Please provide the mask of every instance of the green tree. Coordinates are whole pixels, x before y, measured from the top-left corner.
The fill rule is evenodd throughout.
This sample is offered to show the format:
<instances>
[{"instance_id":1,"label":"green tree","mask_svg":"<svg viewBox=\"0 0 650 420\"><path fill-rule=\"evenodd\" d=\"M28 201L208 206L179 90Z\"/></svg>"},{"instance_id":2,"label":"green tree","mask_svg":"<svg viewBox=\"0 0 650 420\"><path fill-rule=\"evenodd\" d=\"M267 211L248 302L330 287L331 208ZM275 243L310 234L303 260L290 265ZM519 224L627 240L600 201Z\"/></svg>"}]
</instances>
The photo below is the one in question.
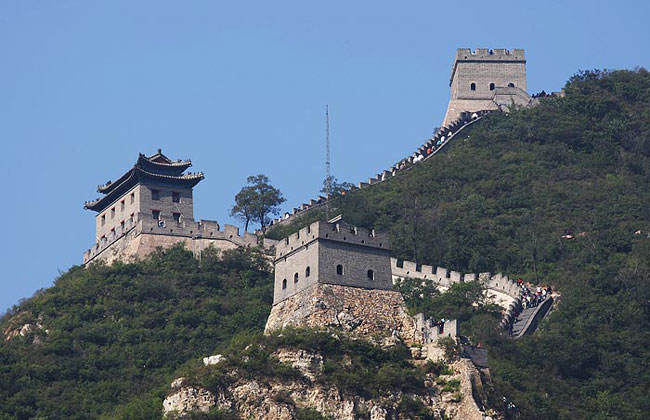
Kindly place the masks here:
<instances>
[{"instance_id":1,"label":"green tree","mask_svg":"<svg viewBox=\"0 0 650 420\"><path fill-rule=\"evenodd\" d=\"M323 186L320 192L326 195L328 194L328 183L329 185L329 196L339 196L346 191L350 190L353 186L353 184L346 182L339 183L335 176L330 175L323 180Z\"/></svg>"},{"instance_id":2,"label":"green tree","mask_svg":"<svg viewBox=\"0 0 650 420\"><path fill-rule=\"evenodd\" d=\"M261 174L247 177L247 185L243 187L235 197L235 204L231 210L231 215L245 222L246 231L250 222L255 221L259 223L262 230L264 231L269 222L269 214L277 215L280 211L279 205L286 201L280 190L270 185L268 177Z\"/></svg>"},{"instance_id":3,"label":"green tree","mask_svg":"<svg viewBox=\"0 0 650 420\"><path fill-rule=\"evenodd\" d=\"M241 189L239 193L235 196L235 204L230 211L230 215L240 220L245 223L245 229L247 232L249 224L255 217L255 207L256 194L254 188L251 186L246 186Z\"/></svg>"}]
</instances>

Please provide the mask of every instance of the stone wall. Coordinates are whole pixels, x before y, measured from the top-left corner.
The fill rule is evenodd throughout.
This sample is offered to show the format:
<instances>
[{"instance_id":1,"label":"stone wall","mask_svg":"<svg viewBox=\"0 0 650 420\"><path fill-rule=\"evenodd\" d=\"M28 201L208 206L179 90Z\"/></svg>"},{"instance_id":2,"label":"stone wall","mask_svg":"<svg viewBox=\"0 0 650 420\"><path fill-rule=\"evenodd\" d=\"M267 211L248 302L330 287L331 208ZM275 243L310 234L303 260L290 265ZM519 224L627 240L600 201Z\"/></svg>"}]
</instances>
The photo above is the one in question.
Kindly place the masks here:
<instances>
[{"instance_id":1,"label":"stone wall","mask_svg":"<svg viewBox=\"0 0 650 420\"><path fill-rule=\"evenodd\" d=\"M394 282L404 278L415 278L425 280L432 280L443 290L447 288L452 284L460 282L479 280L483 282L488 290L494 292L494 296L504 300L512 300L518 298L520 294L520 288L517 283L500 273L493 275L487 272L478 274L474 273L463 273L452 271L442 267L435 267L428 265L417 265L413 262L407 261L400 262L395 258L391 258L391 269Z\"/></svg>"},{"instance_id":2,"label":"stone wall","mask_svg":"<svg viewBox=\"0 0 650 420\"><path fill-rule=\"evenodd\" d=\"M318 283L273 306L265 328L265 333L290 326L322 327L327 326L340 327L348 331L364 336L382 335L389 336L395 333L408 342L422 342L422 338L418 331L414 319L406 313L404 300L399 292L390 290L380 290L324 284Z\"/></svg>"},{"instance_id":3,"label":"stone wall","mask_svg":"<svg viewBox=\"0 0 650 420\"><path fill-rule=\"evenodd\" d=\"M239 247L257 246L258 240L256 236L246 232L241 236L237 227L225 224L223 231L217 222L212 221L159 223L159 221L145 217L116 231L104 241L98 243L84 253L83 260L84 264L100 260L110 263L117 260L128 261L146 257L158 247L167 248L181 242L185 245L186 249L191 250L197 255L207 247L212 246L219 250L233 249Z\"/></svg>"}]
</instances>

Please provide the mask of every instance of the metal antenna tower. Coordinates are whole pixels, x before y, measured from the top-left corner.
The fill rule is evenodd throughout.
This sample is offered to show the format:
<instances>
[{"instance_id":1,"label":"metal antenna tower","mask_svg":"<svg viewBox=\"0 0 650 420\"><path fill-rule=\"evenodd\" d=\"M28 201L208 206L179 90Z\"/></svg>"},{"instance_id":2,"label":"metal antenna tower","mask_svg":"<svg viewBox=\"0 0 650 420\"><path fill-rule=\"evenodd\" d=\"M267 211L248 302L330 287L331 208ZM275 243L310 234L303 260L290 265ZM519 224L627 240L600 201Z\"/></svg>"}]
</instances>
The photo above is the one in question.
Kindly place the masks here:
<instances>
[{"instance_id":1,"label":"metal antenna tower","mask_svg":"<svg viewBox=\"0 0 650 420\"><path fill-rule=\"evenodd\" d=\"M326 177L325 181L326 199L326 220L329 220L329 204L331 192L331 183L330 158L330 141L329 134L330 136L329 119L329 114L328 105L326 105L326 157L325 161Z\"/></svg>"}]
</instances>

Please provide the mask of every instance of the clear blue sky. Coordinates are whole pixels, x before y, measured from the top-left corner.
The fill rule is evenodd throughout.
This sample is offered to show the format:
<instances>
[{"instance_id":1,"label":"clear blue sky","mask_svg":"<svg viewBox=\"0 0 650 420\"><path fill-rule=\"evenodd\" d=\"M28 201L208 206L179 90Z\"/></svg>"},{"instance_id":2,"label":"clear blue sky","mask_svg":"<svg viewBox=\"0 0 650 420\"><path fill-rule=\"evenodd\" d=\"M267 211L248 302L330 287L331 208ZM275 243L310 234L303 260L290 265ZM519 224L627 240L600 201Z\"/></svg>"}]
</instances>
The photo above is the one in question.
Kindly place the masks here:
<instances>
[{"instance_id":1,"label":"clear blue sky","mask_svg":"<svg viewBox=\"0 0 650 420\"><path fill-rule=\"evenodd\" d=\"M81 262L82 252L94 243L94 213L82 209L83 201L97 198L96 185L118 177L134 163L139 152L150 154L160 147L171 158L189 158L207 177L195 190L195 217L226 223L233 198L249 174L265 173L287 197L286 210L318 194L324 174L324 107L330 104L333 174L341 180L358 183L412 152L442 120L449 94L448 82L453 56L457 47L526 48L529 92L560 90L567 78L579 69L647 67L650 61L649 5L644 1L490 1L439 2L337 1L318 2L132 1L0 1L0 135L3 157L0 191L3 239L0 246L0 312L52 282L59 272Z\"/></svg>"}]
</instances>

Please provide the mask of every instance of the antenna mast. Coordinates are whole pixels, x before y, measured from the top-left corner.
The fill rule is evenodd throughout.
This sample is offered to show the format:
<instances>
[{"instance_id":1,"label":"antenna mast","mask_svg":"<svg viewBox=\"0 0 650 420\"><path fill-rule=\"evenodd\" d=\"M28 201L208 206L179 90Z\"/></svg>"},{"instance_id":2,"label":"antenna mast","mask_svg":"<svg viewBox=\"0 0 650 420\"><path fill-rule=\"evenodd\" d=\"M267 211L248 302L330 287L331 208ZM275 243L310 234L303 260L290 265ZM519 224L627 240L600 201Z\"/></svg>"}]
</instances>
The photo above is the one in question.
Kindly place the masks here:
<instances>
[{"instance_id":1,"label":"antenna mast","mask_svg":"<svg viewBox=\"0 0 650 420\"><path fill-rule=\"evenodd\" d=\"M331 192L331 184L330 159L330 140L329 136L330 132L329 127L329 114L328 105L326 105L326 157L325 161L326 177L325 181L326 199L326 220L329 220L329 204Z\"/></svg>"}]
</instances>

